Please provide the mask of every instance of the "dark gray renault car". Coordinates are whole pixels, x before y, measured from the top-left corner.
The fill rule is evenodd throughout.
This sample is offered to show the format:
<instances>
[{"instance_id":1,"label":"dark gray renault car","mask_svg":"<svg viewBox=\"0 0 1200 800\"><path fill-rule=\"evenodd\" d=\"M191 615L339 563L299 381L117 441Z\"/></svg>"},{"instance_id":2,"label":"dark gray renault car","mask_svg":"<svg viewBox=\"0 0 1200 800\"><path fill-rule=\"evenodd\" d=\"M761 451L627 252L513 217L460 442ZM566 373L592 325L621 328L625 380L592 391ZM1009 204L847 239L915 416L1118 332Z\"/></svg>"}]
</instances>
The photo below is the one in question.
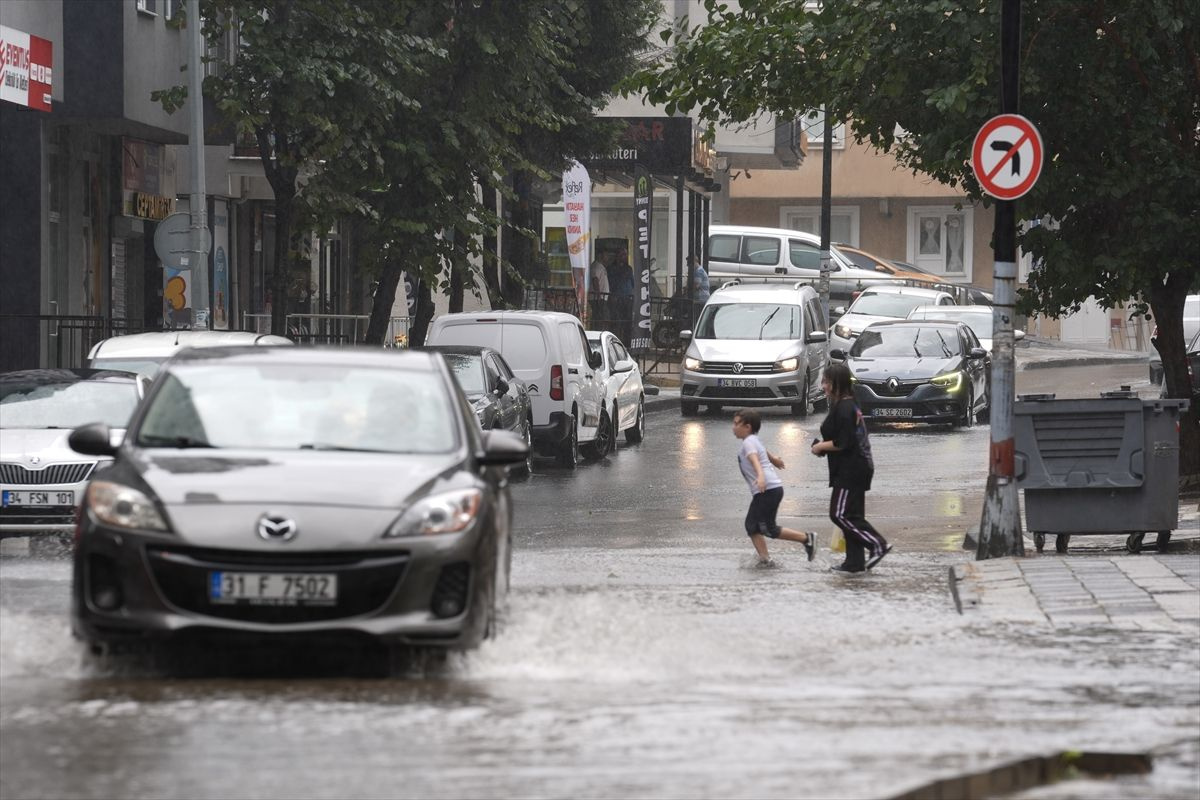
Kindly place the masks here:
<instances>
[{"instance_id":1,"label":"dark gray renault car","mask_svg":"<svg viewBox=\"0 0 1200 800\"><path fill-rule=\"evenodd\" d=\"M166 364L118 448L103 424L83 426L70 434L71 447L84 454L116 457L87 484L76 535L72 610L74 634L95 646L223 640L265 645L341 637L348 643L459 648L474 647L493 625L496 604L507 589L511 512L506 476L508 465L525 461L527 448L519 438L505 431L484 432L441 357L421 352L261 347L183 351Z\"/></svg>"}]
</instances>

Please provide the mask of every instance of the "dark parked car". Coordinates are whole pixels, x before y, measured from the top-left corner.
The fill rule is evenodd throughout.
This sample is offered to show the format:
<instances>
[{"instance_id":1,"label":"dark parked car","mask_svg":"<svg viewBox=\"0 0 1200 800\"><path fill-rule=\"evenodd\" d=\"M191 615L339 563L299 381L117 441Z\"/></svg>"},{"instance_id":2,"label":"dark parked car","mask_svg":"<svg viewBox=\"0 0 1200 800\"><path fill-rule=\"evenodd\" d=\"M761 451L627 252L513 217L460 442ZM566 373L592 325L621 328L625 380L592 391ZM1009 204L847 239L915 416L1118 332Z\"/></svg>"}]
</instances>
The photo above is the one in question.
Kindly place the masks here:
<instances>
[{"instance_id":1,"label":"dark parked car","mask_svg":"<svg viewBox=\"0 0 1200 800\"><path fill-rule=\"evenodd\" d=\"M508 581L511 513L506 466L526 459L525 443L506 431L482 432L442 358L429 353L284 347L185 350L166 363L119 446L111 445L109 426L94 423L73 431L69 443L81 454L116 457L111 465L96 472L86 488L74 557L72 619L74 633L98 649L129 644L223 644L253 639L258 647L310 641L444 648L470 648L490 632Z\"/></svg>"},{"instance_id":2,"label":"dark parked car","mask_svg":"<svg viewBox=\"0 0 1200 800\"><path fill-rule=\"evenodd\" d=\"M527 446L531 446L532 414L530 400L524 383L517 377L499 352L487 347L466 345L433 345L424 349L442 354L473 408L482 430L502 429L511 431L520 436ZM532 452L523 468L526 473L531 471Z\"/></svg>"},{"instance_id":3,"label":"dark parked car","mask_svg":"<svg viewBox=\"0 0 1200 800\"><path fill-rule=\"evenodd\" d=\"M878 419L903 420L971 426L976 419L987 420L990 408L989 376L990 358L971 329L965 323L946 321L904 321L877 322L866 328L846 355L840 351L831 352L831 358L846 357L851 371L856 402L865 416Z\"/></svg>"}]
</instances>

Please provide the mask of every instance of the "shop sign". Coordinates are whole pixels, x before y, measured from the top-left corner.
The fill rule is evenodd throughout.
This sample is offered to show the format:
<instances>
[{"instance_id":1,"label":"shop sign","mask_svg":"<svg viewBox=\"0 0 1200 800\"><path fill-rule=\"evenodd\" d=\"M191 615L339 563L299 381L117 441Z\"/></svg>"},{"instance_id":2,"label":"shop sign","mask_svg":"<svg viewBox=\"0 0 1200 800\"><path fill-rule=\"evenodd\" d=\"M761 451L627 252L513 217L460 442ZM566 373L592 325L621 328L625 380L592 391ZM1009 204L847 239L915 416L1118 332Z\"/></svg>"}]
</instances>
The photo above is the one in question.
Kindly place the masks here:
<instances>
[{"instance_id":1,"label":"shop sign","mask_svg":"<svg viewBox=\"0 0 1200 800\"><path fill-rule=\"evenodd\" d=\"M166 197L139 192L133 192L132 215L141 218L156 220L163 220L174 211L175 199Z\"/></svg>"},{"instance_id":2,"label":"shop sign","mask_svg":"<svg viewBox=\"0 0 1200 800\"><path fill-rule=\"evenodd\" d=\"M634 249L635 301L634 331L631 338L629 348L631 352L640 353L650 349L652 338L652 318L650 304L651 269L653 202L653 179L650 172L641 164L635 166L634 207L634 217L635 245Z\"/></svg>"},{"instance_id":3,"label":"shop sign","mask_svg":"<svg viewBox=\"0 0 1200 800\"><path fill-rule=\"evenodd\" d=\"M613 120L624 123L625 130L614 149L608 153L596 154L584 161L587 166L602 169L614 169L632 172L635 165L641 164L652 173L664 175L682 175L693 170L693 134L692 119L685 117L620 117Z\"/></svg>"},{"instance_id":4,"label":"shop sign","mask_svg":"<svg viewBox=\"0 0 1200 800\"><path fill-rule=\"evenodd\" d=\"M51 41L5 26L0 26L0 99L45 112L51 111L52 97L52 84L53 46Z\"/></svg>"}]
</instances>

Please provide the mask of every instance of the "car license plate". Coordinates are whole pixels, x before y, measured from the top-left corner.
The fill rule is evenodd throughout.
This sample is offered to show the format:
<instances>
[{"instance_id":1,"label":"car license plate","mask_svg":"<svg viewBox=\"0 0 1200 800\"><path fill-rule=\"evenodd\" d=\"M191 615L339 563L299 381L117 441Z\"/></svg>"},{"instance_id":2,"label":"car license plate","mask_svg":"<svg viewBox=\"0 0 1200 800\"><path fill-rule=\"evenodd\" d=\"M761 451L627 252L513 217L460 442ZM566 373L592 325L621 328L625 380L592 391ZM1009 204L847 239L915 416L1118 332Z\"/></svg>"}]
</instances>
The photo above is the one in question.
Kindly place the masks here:
<instances>
[{"instance_id":1,"label":"car license plate","mask_svg":"<svg viewBox=\"0 0 1200 800\"><path fill-rule=\"evenodd\" d=\"M210 601L215 604L286 605L335 605L337 598L337 578L336 574L300 573L290 574L234 572L210 572L209 593Z\"/></svg>"},{"instance_id":2,"label":"car license plate","mask_svg":"<svg viewBox=\"0 0 1200 800\"><path fill-rule=\"evenodd\" d=\"M885 417L913 417L913 409L906 407L897 407L895 408L877 408L872 411L872 416Z\"/></svg>"},{"instance_id":3,"label":"car license plate","mask_svg":"<svg viewBox=\"0 0 1200 800\"><path fill-rule=\"evenodd\" d=\"M47 491L5 490L0 497L0 504L4 507L27 506L73 506L75 502L75 491Z\"/></svg>"},{"instance_id":4,"label":"car license plate","mask_svg":"<svg viewBox=\"0 0 1200 800\"><path fill-rule=\"evenodd\" d=\"M753 378L739 378L737 379L718 379L718 386L728 388L757 388L757 380Z\"/></svg>"}]
</instances>

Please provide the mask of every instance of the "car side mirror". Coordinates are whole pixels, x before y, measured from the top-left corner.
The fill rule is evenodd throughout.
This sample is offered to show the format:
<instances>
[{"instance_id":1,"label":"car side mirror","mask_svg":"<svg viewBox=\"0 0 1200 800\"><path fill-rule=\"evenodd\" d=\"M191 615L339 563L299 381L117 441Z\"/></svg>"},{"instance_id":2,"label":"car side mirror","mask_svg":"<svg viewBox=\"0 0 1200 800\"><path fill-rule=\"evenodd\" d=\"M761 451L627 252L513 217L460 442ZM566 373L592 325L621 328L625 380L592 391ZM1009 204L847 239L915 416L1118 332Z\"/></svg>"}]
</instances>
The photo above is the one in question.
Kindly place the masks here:
<instances>
[{"instance_id":1,"label":"car side mirror","mask_svg":"<svg viewBox=\"0 0 1200 800\"><path fill-rule=\"evenodd\" d=\"M502 395L508 392L510 387L507 381L503 378L498 378L495 387L494 391L496 395Z\"/></svg>"},{"instance_id":2,"label":"car side mirror","mask_svg":"<svg viewBox=\"0 0 1200 800\"><path fill-rule=\"evenodd\" d=\"M1021 341L1026 335L1024 330L1018 329L1014 329L1014 341Z\"/></svg>"},{"instance_id":3,"label":"car side mirror","mask_svg":"<svg viewBox=\"0 0 1200 800\"><path fill-rule=\"evenodd\" d=\"M975 347L977 348L971 348L968 355L972 359L981 359L986 357L987 353L983 348Z\"/></svg>"},{"instance_id":4,"label":"car side mirror","mask_svg":"<svg viewBox=\"0 0 1200 800\"><path fill-rule=\"evenodd\" d=\"M846 306L836 306L832 311L832 313L840 317L846 313Z\"/></svg>"},{"instance_id":5,"label":"car side mirror","mask_svg":"<svg viewBox=\"0 0 1200 800\"><path fill-rule=\"evenodd\" d=\"M693 335L693 331L689 329L690 330L680 330L679 336L681 340L690 340Z\"/></svg>"},{"instance_id":6,"label":"car side mirror","mask_svg":"<svg viewBox=\"0 0 1200 800\"><path fill-rule=\"evenodd\" d=\"M635 366L633 361L630 359L622 359L614 365L612 370L613 374L631 372Z\"/></svg>"},{"instance_id":7,"label":"car side mirror","mask_svg":"<svg viewBox=\"0 0 1200 800\"><path fill-rule=\"evenodd\" d=\"M598 369L603 366L603 357L602 353L592 352L589 354L588 363L591 368Z\"/></svg>"},{"instance_id":8,"label":"car side mirror","mask_svg":"<svg viewBox=\"0 0 1200 800\"><path fill-rule=\"evenodd\" d=\"M828 341L828 334L824 331L810 331L805 340L806 343L820 343Z\"/></svg>"},{"instance_id":9,"label":"car side mirror","mask_svg":"<svg viewBox=\"0 0 1200 800\"><path fill-rule=\"evenodd\" d=\"M479 464L487 466L507 465L521 463L528 457L529 450L522 438L513 432L505 430L490 430L482 433L482 447L476 454L476 459Z\"/></svg>"},{"instance_id":10,"label":"car side mirror","mask_svg":"<svg viewBox=\"0 0 1200 800\"><path fill-rule=\"evenodd\" d=\"M118 447L113 442L113 436L109 426L103 423L92 423L78 428L72 431L68 438L68 443L72 450L84 455L99 456L115 456Z\"/></svg>"},{"instance_id":11,"label":"car side mirror","mask_svg":"<svg viewBox=\"0 0 1200 800\"><path fill-rule=\"evenodd\" d=\"M835 348L835 349L830 350L829 355L830 359L840 361L844 361L846 358L846 352L840 349Z\"/></svg>"}]
</instances>

